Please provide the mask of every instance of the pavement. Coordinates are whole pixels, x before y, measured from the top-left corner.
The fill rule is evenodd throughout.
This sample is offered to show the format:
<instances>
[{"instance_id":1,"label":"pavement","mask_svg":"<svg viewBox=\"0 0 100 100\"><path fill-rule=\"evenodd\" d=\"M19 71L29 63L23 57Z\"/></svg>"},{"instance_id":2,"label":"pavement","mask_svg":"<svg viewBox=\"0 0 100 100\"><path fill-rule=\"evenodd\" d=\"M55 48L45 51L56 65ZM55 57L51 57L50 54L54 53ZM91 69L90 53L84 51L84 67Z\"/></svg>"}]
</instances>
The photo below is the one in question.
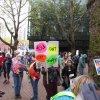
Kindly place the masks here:
<instances>
[{"instance_id":1,"label":"pavement","mask_svg":"<svg viewBox=\"0 0 100 100\"><path fill-rule=\"evenodd\" d=\"M0 90L5 92L5 96L4 94L3 97L0 97L0 100L15 100L14 97L14 87L12 73L10 75L10 83L8 84L3 84L4 79L3 74L0 78ZM32 89L32 87L30 81L27 76L25 72L24 75L22 83L21 94L22 98L20 99L16 99L19 100L31 100L29 99L33 96L32 92L33 94ZM46 92L43 86L42 80L42 76L41 74L41 79L39 81L38 87L39 85L38 89L39 97L38 95L39 99L37 100L46 100ZM63 89L60 85L58 88L58 91L62 91ZM85 70L85 74L87 74L87 67ZM96 91L100 94L100 90Z\"/></svg>"},{"instance_id":2,"label":"pavement","mask_svg":"<svg viewBox=\"0 0 100 100\"><path fill-rule=\"evenodd\" d=\"M5 92L5 96L4 94L3 97L0 97L0 100L15 100L14 97L14 87L12 73L10 75L10 83L8 84L3 84L4 79L3 74L0 78L0 90ZM29 99L33 96L32 92L32 89L30 81L27 76L26 73L24 73L24 77L22 83L21 94L22 98L20 99L16 99L19 100L31 100ZM46 100L45 96L46 98L46 92L43 86L42 80L42 76L41 74L41 78L39 82L39 83L38 87L39 86L38 90L39 94L38 98L39 96L39 99L37 100ZM58 91L64 90L62 88L62 87L58 87Z\"/></svg>"}]
</instances>

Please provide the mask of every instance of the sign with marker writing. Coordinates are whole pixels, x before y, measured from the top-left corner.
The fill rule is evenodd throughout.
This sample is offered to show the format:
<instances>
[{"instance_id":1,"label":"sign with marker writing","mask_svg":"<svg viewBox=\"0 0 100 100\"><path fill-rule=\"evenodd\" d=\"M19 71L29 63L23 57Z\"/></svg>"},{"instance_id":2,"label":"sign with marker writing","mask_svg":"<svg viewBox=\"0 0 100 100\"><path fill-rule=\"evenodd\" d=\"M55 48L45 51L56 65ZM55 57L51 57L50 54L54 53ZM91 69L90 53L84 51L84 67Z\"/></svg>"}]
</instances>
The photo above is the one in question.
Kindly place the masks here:
<instances>
[{"instance_id":1,"label":"sign with marker writing","mask_svg":"<svg viewBox=\"0 0 100 100\"><path fill-rule=\"evenodd\" d=\"M46 58L46 55L44 54L39 54L36 56L36 60L40 61L41 62L45 62Z\"/></svg>"},{"instance_id":2,"label":"sign with marker writing","mask_svg":"<svg viewBox=\"0 0 100 100\"><path fill-rule=\"evenodd\" d=\"M53 66L54 67L58 67L58 60L59 46L59 42L57 41L50 41L46 44L48 45L47 50L47 54L46 65L48 68Z\"/></svg>"},{"instance_id":3,"label":"sign with marker writing","mask_svg":"<svg viewBox=\"0 0 100 100\"><path fill-rule=\"evenodd\" d=\"M57 54L58 52L58 46L54 44L50 44L49 46L48 44L48 54L53 55Z\"/></svg>"},{"instance_id":4,"label":"sign with marker writing","mask_svg":"<svg viewBox=\"0 0 100 100\"><path fill-rule=\"evenodd\" d=\"M57 62L58 58L56 56L52 55L50 56L46 59L46 63L49 65L53 65Z\"/></svg>"},{"instance_id":5,"label":"sign with marker writing","mask_svg":"<svg viewBox=\"0 0 100 100\"><path fill-rule=\"evenodd\" d=\"M46 54L47 49L47 45L46 41L41 41L37 42L34 42L34 47L35 53L36 63L41 62L43 62L41 64L45 62L47 57Z\"/></svg>"},{"instance_id":6,"label":"sign with marker writing","mask_svg":"<svg viewBox=\"0 0 100 100\"><path fill-rule=\"evenodd\" d=\"M93 60L94 62L97 74L98 75L100 75L100 59L95 59Z\"/></svg>"},{"instance_id":7,"label":"sign with marker writing","mask_svg":"<svg viewBox=\"0 0 100 100\"><path fill-rule=\"evenodd\" d=\"M35 48L35 49L37 52L38 53L42 53L46 52L47 48L47 46L45 42L40 42L39 44L38 42Z\"/></svg>"},{"instance_id":8,"label":"sign with marker writing","mask_svg":"<svg viewBox=\"0 0 100 100\"><path fill-rule=\"evenodd\" d=\"M36 57L37 62L42 62L42 64L43 64L48 68L52 66L54 67L58 67L58 58L59 46L59 42L57 41L50 41L48 42L44 41L40 41L38 42L34 42L35 57Z\"/></svg>"}]
</instances>

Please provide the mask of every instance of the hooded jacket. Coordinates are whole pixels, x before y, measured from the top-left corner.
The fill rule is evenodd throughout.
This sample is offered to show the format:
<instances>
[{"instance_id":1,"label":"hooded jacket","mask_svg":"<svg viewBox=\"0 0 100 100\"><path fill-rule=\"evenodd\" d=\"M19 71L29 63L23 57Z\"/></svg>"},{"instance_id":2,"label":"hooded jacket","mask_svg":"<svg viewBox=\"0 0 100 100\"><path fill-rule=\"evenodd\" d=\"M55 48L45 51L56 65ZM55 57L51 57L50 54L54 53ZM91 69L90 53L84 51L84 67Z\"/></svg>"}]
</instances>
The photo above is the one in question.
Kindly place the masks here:
<instances>
[{"instance_id":1,"label":"hooded jacket","mask_svg":"<svg viewBox=\"0 0 100 100\"><path fill-rule=\"evenodd\" d=\"M81 91L78 95L75 100L100 100L100 96L99 93L98 95L96 91L95 84L93 83L88 83L90 84L86 84L82 85L81 90Z\"/></svg>"},{"instance_id":2,"label":"hooded jacket","mask_svg":"<svg viewBox=\"0 0 100 100\"><path fill-rule=\"evenodd\" d=\"M60 92L54 96L50 98L52 99L49 100L74 100L75 99L75 95L72 93L70 88L66 89L65 91L61 92Z\"/></svg>"}]
</instances>

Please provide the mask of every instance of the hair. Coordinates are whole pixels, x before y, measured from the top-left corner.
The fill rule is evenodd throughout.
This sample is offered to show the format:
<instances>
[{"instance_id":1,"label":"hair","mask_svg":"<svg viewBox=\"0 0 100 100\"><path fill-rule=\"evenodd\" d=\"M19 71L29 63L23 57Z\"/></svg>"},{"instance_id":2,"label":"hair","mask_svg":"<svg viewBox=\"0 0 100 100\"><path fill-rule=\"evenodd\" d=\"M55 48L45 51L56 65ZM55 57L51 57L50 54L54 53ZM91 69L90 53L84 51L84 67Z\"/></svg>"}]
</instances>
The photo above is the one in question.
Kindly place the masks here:
<instances>
[{"instance_id":1,"label":"hair","mask_svg":"<svg viewBox=\"0 0 100 100\"><path fill-rule=\"evenodd\" d=\"M74 86L73 93L76 95L78 95L80 91L82 85L86 83L94 83L94 82L90 76L86 75L83 75L76 77L74 81L75 88Z\"/></svg>"},{"instance_id":2,"label":"hair","mask_svg":"<svg viewBox=\"0 0 100 100\"><path fill-rule=\"evenodd\" d=\"M62 54L64 58L66 54L69 54L67 52L63 52Z\"/></svg>"},{"instance_id":3,"label":"hair","mask_svg":"<svg viewBox=\"0 0 100 100\"><path fill-rule=\"evenodd\" d=\"M73 64L75 63L70 59L69 58L65 64L65 67L69 68L68 67L68 63L70 60L71 63L71 67L70 65L71 68L75 66Z\"/></svg>"},{"instance_id":4,"label":"hair","mask_svg":"<svg viewBox=\"0 0 100 100\"><path fill-rule=\"evenodd\" d=\"M67 64L69 60L73 65L75 63L71 60L73 59L68 58L67 60Z\"/></svg>"}]
</instances>

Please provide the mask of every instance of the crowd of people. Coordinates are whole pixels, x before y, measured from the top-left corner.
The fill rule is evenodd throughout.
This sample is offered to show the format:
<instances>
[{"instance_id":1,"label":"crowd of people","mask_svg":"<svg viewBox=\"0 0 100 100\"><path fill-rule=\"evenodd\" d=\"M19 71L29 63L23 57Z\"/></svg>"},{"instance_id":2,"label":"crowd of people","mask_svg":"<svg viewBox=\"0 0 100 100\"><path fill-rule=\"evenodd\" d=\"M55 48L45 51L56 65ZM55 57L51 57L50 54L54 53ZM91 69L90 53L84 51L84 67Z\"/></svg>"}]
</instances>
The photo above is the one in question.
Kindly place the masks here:
<instances>
[{"instance_id":1,"label":"crowd of people","mask_svg":"<svg viewBox=\"0 0 100 100\"><path fill-rule=\"evenodd\" d=\"M91 78L87 75L85 75L84 70L87 66L88 68L88 58L86 54L82 54L71 56L73 55L69 52L63 52L62 55L59 56L58 61L58 66L56 67L50 66L52 67L47 68L47 67L42 65L41 62L36 63L35 53L28 53L27 51L26 55L20 55L20 52L16 50L14 53L14 57L12 57L9 53L5 54L6 53L0 53L0 75L1 77L3 71L4 76L4 80L3 84L9 84L10 82L10 71L12 71L13 72L14 86L15 99L21 99L21 94L20 94L23 77L23 72L26 71L26 73L30 79L33 92L33 97L29 99L32 100L38 100L38 84L41 74L43 75L43 85L45 89L47 94L46 96L46 100L90 100L90 99L88 98L91 96L95 95L96 99L93 99L93 97L91 97L92 99L91 100L99 100L100 100L100 96L96 93L97 86L96 85ZM58 84L62 86L64 91L58 93L57 88ZM6 92L0 91L0 97L2 97L5 93ZM86 90L90 93L89 96L86 94ZM94 91L92 92L90 91ZM95 91L95 94L94 92Z\"/></svg>"}]
</instances>

